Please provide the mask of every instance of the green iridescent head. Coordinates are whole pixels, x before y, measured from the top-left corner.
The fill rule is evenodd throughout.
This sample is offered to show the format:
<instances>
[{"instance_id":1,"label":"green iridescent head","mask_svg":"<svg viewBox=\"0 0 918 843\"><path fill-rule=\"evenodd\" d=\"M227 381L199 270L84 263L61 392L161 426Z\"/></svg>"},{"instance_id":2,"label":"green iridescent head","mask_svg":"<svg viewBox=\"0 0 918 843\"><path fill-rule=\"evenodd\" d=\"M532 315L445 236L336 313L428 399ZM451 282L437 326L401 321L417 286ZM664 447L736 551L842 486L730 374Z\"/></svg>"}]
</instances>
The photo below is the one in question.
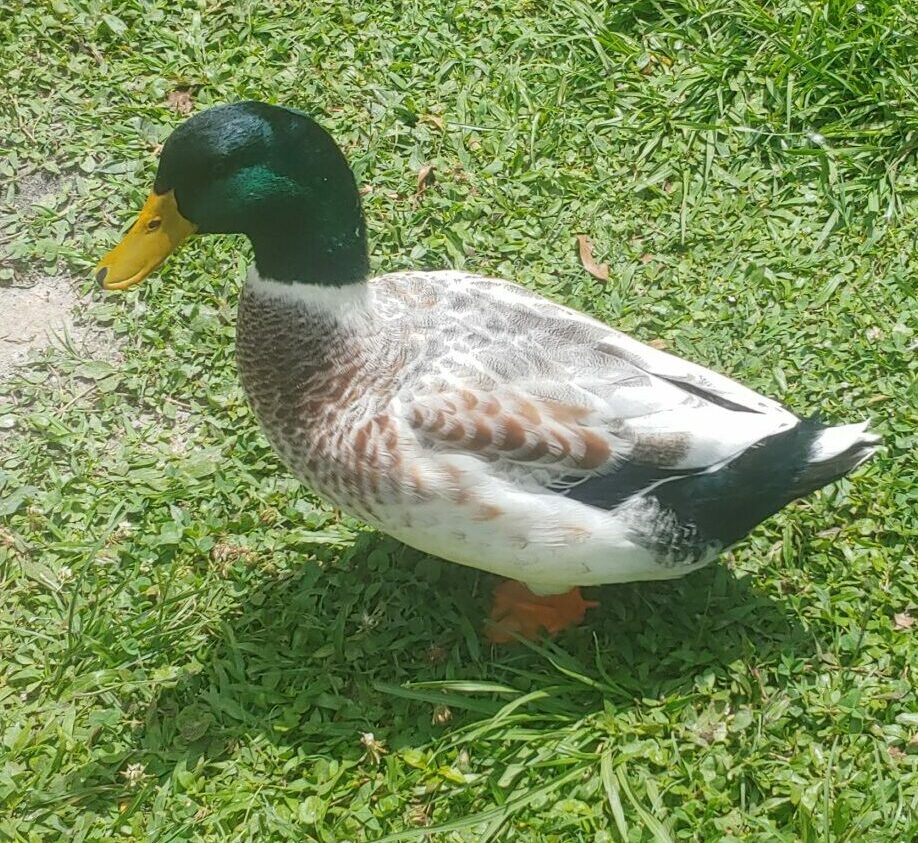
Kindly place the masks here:
<instances>
[{"instance_id":1,"label":"green iridescent head","mask_svg":"<svg viewBox=\"0 0 918 843\"><path fill-rule=\"evenodd\" d=\"M253 101L209 108L180 125L164 143L153 190L138 218L120 244L96 265L96 278L106 289L123 289L139 282L157 267L190 234L243 233L253 243L256 265L262 277L288 282L342 285L367 278L368 270L365 228L356 184L344 156L328 133L305 113Z\"/></svg>"}]
</instances>

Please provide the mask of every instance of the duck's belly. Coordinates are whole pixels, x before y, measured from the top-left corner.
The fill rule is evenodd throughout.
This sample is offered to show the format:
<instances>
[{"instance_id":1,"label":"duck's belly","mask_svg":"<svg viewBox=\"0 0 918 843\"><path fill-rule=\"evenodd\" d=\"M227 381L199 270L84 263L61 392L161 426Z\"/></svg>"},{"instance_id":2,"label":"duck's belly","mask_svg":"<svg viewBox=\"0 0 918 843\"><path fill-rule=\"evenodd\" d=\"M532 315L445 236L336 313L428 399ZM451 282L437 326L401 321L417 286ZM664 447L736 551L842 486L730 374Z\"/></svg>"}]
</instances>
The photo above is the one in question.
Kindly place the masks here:
<instances>
[{"instance_id":1,"label":"duck's belly","mask_svg":"<svg viewBox=\"0 0 918 843\"><path fill-rule=\"evenodd\" d=\"M371 517L364 516L373 526L411 546L438 557L524 582L538 594L562 593L576 586L677 578L707 564L718 554L715 549L674 561L637 542L629 522L636 513L611 514L553 494L517 493L517 500L503 498L500 504L466 507L445 500L377 507Z\"/></svg>"}]
</instances>

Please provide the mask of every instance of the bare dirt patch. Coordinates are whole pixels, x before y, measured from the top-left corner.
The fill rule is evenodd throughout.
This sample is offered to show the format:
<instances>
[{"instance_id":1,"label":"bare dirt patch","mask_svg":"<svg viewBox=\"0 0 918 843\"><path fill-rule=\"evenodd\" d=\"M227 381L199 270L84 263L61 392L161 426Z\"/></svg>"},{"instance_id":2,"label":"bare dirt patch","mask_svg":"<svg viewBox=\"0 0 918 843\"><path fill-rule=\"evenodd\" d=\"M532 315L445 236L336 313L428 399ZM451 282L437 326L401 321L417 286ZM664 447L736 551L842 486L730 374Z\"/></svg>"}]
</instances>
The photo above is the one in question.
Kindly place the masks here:
<instances>
[{"instance_id":1,"label":"bare dirt patch","mask_svg":"<svg viewBox=\"0 0 918 843\"><path fill-rule=\"evenodd\" d=\"M99 340L75 321L73 312L79 301L73 282L67 277L34 276L30 285L0 288L0 380L8 377L16 367L26 362L32 351L40 350L58 339L70 343L78 350L87 352L87 356L94 356Z\"/></svg>"},{"instance_id":2,"label":"bare dirt patch","mask_svg":"<svg viewBox=\"0 0 918 843\"><path fill-rule=\"evenodd\" d=\"M50 276L33 269L16 267L10 284L0 285L0 380L5 380L35 352L54 344L66 343L86 359L104 357L107 345L105 332L80 321L77 316L82 304L76 279L63 275ZM16 185L16 191L8 208L15 214L26 215L33 213L35 208L67 190L68 180L46 173L34 173L21 178Z\"/></svg>"}]
</instances>

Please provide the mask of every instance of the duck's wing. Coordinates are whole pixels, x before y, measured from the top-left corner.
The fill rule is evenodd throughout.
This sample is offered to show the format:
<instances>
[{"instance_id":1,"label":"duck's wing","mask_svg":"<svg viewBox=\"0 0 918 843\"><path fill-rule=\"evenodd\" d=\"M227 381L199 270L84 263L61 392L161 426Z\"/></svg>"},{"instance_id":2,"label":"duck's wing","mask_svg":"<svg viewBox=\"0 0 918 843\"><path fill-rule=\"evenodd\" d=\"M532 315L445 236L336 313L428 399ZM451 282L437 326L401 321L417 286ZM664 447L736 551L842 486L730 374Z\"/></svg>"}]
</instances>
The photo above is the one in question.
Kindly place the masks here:
<instances>
[{"instance_id":1,"label":"duck's wing","mask_svg":"<svg viewBox=\"0 0 918 843\"><path fill-rule=\"evenodd\" d=\"M454 303L448 293L438 317L442 327L430 369L400 397L398 412L413 431L419 446L428 452L462 454L488 462L490 473L529 487L535 485L604 508L612 508L630 496L670 478L700 473L729 461L764 438L797 425L799 420L777 403L721 375L642 344L594 320L507 283L466 277Z\"/></svg>"}]
</instances>

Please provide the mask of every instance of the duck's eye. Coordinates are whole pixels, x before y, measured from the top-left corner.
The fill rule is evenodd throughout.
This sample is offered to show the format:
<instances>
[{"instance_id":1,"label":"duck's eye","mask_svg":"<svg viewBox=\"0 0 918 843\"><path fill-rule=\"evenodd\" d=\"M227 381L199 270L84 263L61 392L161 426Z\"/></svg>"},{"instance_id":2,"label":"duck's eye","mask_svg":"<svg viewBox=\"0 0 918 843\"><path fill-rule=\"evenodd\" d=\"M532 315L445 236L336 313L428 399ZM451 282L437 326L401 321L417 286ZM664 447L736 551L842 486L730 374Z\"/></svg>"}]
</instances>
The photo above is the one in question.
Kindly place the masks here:
<instances>
[{"instance_id":1,"label":"duck's eye","mask_svg":"<svg viewBox=\"0 0 918 843\"><path fill-rule=\"evenodd\" d=\"M150 232L157 230L161 225L163 221L159 218L153 218L147 222L146 229Z\"/></svg>"}]
</instances>

